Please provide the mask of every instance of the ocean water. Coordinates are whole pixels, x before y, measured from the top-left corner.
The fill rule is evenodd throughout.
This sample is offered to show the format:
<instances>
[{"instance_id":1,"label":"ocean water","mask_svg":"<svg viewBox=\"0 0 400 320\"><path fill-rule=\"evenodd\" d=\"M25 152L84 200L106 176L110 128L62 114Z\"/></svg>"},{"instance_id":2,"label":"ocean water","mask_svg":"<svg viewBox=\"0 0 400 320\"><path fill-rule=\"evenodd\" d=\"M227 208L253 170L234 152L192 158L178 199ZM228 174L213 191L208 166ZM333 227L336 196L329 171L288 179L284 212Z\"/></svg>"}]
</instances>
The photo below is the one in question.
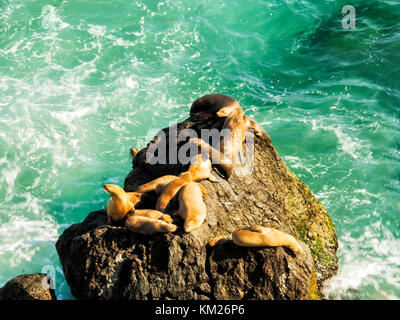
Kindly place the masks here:
<instances>
[{"instance_id":1,"label":"ocean water","mask_svg":"<svg viewBox=\"0 0 400 320\"><path fill-rule=\"evenodd\" d=\"M143 147L158 130L187 117L191 102L207 93L223 93L237 98L247 114L254 117L270 135L274 145L291 170L308 185L329 211L335 224L339 241L339 273L327 283L325 293L331 299L400 299L400 2L396 0L309 1L303 0L249 0L244 2L200 0L133 1L111 0L94 1L0 0L0 286L19 274L53 270L57 297L64 299L73 298L65 281L55 248L55 242L66 227L81 220L91 211L104 208L108 198L102 188L103 183L122 184L131 167L129 147ZM356 29L343 29L341 9L345 5L354 5L356 12Z\"/></svg>"}]
</instances>

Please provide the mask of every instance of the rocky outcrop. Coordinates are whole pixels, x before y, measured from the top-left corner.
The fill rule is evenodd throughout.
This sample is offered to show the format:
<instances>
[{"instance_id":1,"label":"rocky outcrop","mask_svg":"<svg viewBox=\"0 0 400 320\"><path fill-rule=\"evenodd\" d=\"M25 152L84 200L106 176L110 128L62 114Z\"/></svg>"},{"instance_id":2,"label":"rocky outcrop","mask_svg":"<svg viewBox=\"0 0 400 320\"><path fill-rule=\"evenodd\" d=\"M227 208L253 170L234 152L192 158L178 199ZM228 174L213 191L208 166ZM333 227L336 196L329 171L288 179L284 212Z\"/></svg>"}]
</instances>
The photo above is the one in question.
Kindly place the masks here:
<instances>
[{"instance_id":1,"label":"rocky outcrop","mask_svg":"<svg viewBox=\"0 0 400 320\"><path fill-rule=\"evenodd\" d=\"M150 237L131 233L124 227L106 226L107 219L105 210L90 213L85 220L66 229L57 242L56 246L65 275L73 294L79 299L315 299L321 296L321 288L325 280L335 274L337 267L337 241L335 229L328 213L321 203L317 200L307 186L290 171L274 149L269 136L265 132L259 139L248 132L248 138L254 138L254 163L247 162L236 168L229 180L223 179L219 182L201 181L209 194L205 199L207 209L207 219L200 228L184 234L180 218L173 218L180 229L172 234L159 234ZM253 225L270 226L290 234L300 240L305 253L296 256L288 249L282 247L272 248L247 248L239 247L229 240L220 242L213 248L206 247L207 242L217 236L229 237L234 230ZM137 153L132 169L125 181L125 191L134 191L136 187L153 179L166 174L178 174L187 169L188 165L176 164L149 164L146 158L146 148ZM210 119L198 122L185 121L177 125L177 134L188 127L199 133L202 128L221 128L223 120ZM155 195L149 194L142 207L155 208ZM168 146L173 131L167 128L165 141ZM147 147L151 147L161 142L154 139ZM177 144L179 149L184 142Z\"/></svg>"},{"instance_id":2,"label":"rocky outcrop","mask_svg":"<svg viewBox=\"0 0 400 320\"><path fill-rule=\"evenodd\" d=\"M0 300L57 300L53 289L50 288L50 281L51 281L47 275L39 273L33 274L24 274L12 279L6 283L4 287L0 289Z\"/></svg>"}]
</instances>

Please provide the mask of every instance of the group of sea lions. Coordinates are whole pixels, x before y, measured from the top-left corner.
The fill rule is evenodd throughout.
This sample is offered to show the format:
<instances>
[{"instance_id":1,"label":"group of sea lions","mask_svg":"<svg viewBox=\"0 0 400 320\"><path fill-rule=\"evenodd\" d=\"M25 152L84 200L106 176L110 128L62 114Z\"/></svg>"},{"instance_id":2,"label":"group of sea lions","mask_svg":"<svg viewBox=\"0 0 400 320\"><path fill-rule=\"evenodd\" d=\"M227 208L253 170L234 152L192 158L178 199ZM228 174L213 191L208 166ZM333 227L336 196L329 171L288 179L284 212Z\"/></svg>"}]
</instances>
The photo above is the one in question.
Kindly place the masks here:
<instances>
[{"instance_id":1,"label":"group of sea lions","mask_svg":"<svg viewBox=\"0 0 400 320\"><path fill-rule=\"evenodd\" d=\"M246 136L246 130L253 129L256 136L262 136L263 129L257 122L245 115L238 101L228 96L220 94L210 94L197 99L192 105L190 111L190 121L201 121L212 117L225 118L222 130L227 129L231 134L227 138L221 139L218 150L214 148L203 140L199 138L191 138L188 142L196 144L203 151L192 158L189 169L178 176L172 175L165 175L140 186L133 192L126 192L119 186L105 183L104 188L111 196L107 206L108 224L115 225L123 223L132 232L149 235L160 232L174 232L178 229L167 212L167 205L174 199L178 199L179 209L172 214L181 217L184 221L184 231L189 232L201 226L205 219L207 210L203 198L206 194L206 190L198 181L206 179L217 181L212 174L212 165L217 164L227 178L231 177L233 166L233 160L241 150ZM296 254L302 253L302 248L294 237L286 233L273 228L257 226L237 230L232 233L232 240L236 245L248 247L271 246L286 246ZM135 206L141 203L144 193L155 191L158 196L156 210L146 209L136 209ZM217 237L208 244L212 246L224 238ZM132 156L136 156L137 150L132 147L131 152Z\"/></svg>"}]
</instances>

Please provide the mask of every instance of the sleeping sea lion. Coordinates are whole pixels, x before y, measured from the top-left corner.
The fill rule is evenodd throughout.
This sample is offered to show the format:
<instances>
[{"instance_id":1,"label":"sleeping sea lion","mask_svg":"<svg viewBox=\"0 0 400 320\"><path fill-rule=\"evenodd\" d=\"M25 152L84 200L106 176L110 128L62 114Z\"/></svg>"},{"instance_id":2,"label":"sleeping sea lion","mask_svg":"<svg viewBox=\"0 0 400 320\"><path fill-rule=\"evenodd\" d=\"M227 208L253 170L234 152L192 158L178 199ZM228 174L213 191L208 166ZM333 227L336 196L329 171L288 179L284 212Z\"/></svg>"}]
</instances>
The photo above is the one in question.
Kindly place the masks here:
<instances>
[{"instance_id":1,"label":"sleeping sea lion","mask_svg":"<svg viewBox=\"0 0 400 320\"><path fill-rule=\"evenodd\" d=\"M164 233L170 232L174 232L177 230L177 226L173 224L157 219L145 217L146 216L141 216L130 213L127 217L125 221L125 225L127 229L133 232L146 235L152 235L159 232Z\"/></svg>"},{"instance_id":2,"label":"sleeping sea lion","mask_svg":"<svg viewBox=\"0 0 400 320\"><path fill-rule=\"evenodd\" d=\"M135 216L140 216L154 219L161 220L167 223L172 223L172 219L170 215L166 214L164 214L161 212L156 210L148 209L135 209L132 214Z\"/></svg>"},{"instance_id":3,"label":"sleeping sea lion","mask_svg":"<svg viewBox=\"0 0 400 320\"><path fill-rule=\"evenodd\" d=\"M136 192L145 193L145 192L156 191L157 193L157 187L160 186L164 186L166 185L177 178L177 176L173 175L166 175L155 179L147 183L140 186L136 189Z\"/></svg>"},{"instance_id":4,"label":"sleeping sea lion","mask_svg":"<svg viewBox=\"0 0 400 320\"><path fill-rule=\"evenodd\" d=\"M204 187L200 184L195 182L191 182L184 186L181 190L179 194L179 210L174 213L181 217L184 221L184 228L185 232L189 232L201 226L204 221L206 217L206 206L203 200L203 195L206 195L206 191Z\"/></svg>"},{"instance_id":5,"label":"sleeping sea lion","mask_svg":"<svg viewBox=\"0 0 400 320\"><path fill-rule=\"evenodd\" d=\"M273 228L256 225L252 227L248 228L242 229L237 230L232 233L232 239L234 243L240 246L250 247L269 246L274 247L279 246L283 246L287 247L293 251L297 255L302 253L303 251L300 245L295 238L287 233L278 230Z\"/></svg>"},{"instance_id":6,"label":"sleeping sea lion","mask_svg":"<svg viewBox=\"0 0 400 320\"><path fill-rule=\"evenodd\" d=\"M302 254L303 250L298 241L292 236L287 233L278 230L270 227L264 227L257 225L247 228L237 230L232 233L232 239L235 244L239 246L248 247L271 247L284 246L290 249L297 255ZM219 236L208 242L208 247L213 247L221 242L228 241L225 237Z\"/></svg>"},{"instance_id":7,"label":"sleeping sea lion","mask_svg":"<svg viewBox=\"0 0 400 320\"><path fill-rule=\"evenodd\" d=\"M187 171L179 175L176 179L172 180L169 184L164 187L161 194L157 200L156 209L162 212L165 211L167 206L170 201L177 193L182 187L193 181L199 181L204 179L208 179L211 181L217 181L212 174L212 167L211 162L208 158L204 160L202 154L199 154L192 158L192 163Z\"/></svg>"}]
</instances>

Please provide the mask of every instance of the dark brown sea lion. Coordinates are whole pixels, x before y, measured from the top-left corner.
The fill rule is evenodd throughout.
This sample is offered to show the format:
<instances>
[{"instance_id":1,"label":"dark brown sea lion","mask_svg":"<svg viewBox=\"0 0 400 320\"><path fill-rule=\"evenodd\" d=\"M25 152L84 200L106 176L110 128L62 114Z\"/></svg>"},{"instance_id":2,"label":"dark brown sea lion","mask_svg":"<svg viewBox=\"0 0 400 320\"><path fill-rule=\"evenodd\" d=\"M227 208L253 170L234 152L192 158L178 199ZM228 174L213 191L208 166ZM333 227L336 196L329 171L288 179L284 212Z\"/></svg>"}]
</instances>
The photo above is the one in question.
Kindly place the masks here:
<instances>
[{"instance_id":1,"label":"dark brown sea lion","mask_svg":"<svg viewBox=\"0 0 400 320\"><path fill-rule=\"evenodd\" d=\"M221 116L216 113L221 109L225 107L225 112L229 114L229 112L235 109L241 109L239 102L235 99L231 97L221 94L210 94L202 97L194 101L190 109L190 119L194 121L207 119L214 116Z\"/></svg>"}]
</instances>

